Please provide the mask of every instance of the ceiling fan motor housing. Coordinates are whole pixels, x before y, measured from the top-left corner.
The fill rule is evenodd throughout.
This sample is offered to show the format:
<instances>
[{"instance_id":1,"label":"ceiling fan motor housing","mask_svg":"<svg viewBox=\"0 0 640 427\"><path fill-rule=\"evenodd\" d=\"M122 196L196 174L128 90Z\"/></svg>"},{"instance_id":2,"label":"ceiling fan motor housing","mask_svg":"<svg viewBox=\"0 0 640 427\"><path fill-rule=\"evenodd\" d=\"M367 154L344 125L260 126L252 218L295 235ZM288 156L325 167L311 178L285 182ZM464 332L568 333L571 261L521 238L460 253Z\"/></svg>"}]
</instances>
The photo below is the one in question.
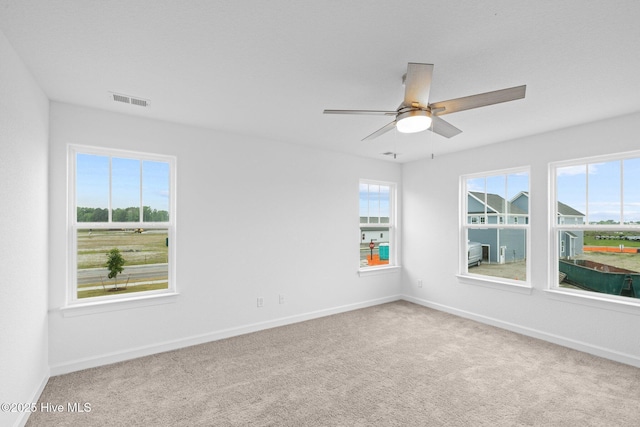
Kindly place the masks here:
<instances>
[{"instance_id":1,"label":"ceiling fan motor housing","mask_svg":"<svg viewBox=\"0 0 640 427\"><path fill-rule=\"evenodd\" d=\"M423 131L429 128L432 121L430 111L419 109L413 109L398 114L396 117L396 126L398 130L403 133L414 133Z\"/></svg>"}]
</instances>

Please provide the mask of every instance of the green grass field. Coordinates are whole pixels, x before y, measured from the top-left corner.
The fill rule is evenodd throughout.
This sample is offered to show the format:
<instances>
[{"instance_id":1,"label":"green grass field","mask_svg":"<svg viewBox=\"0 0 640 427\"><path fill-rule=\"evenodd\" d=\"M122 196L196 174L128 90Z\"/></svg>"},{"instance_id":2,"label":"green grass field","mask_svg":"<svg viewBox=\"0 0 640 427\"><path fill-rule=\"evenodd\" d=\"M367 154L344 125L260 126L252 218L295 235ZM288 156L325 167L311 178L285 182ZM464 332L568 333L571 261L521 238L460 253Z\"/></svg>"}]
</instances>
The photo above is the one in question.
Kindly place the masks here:
<instances>
[{"instance_id":1,"label":"green grass field","mask_svg":"<svg viewBox=\"0 0 640 427\"><path fill-rule=\"evenodd\" d=\"M106 276L107 251L117 247L125 260L124 271L117 279L118 286L124 286L127 281L127 267L148 264L160 264L168 262L167 229L152 229L137 233L132 230L96 230L83 229L78 230L77 245L78 250L77 259L78 270L98 268L105 268L105 274L100 277ZM93 283L78 284L77 298L87 298L101 296L107 296L168 288L168 278L166 274L162 277L145 277L129 280L127 288L114 291L114 280L105 280L104 284L100 281ZM160 283L146 283L144 282L159 282Z\"/></svg>"},{"instance_id":2,"label":"green grass field","mask_svg":"<svg viewBox=\"0 0 640 427\"><path fill-rule=\"evenodd\" d=\"M145 264L166 263L168 259L168 248L166 244L168 233L166 229L149 230L142 233L136 233L132 230L92 230L84 229L78 231L77 245L78 249L78 269L95 268L104 267L107 259L105 254L112 248L119 248L126 261L126 265L138 265Z\"/></svg>"}]
</instances>

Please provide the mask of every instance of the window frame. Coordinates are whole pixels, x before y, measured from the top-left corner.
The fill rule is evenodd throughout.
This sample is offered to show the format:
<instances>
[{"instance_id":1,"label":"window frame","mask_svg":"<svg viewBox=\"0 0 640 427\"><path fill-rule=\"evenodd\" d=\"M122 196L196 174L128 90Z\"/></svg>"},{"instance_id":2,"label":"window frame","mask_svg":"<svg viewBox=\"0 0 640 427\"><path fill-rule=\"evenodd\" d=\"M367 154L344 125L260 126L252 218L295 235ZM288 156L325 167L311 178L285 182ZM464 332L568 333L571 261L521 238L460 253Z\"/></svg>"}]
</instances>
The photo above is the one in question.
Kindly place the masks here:
<instances>
[{"instance_id":1,"label":"window frame","mask_svg":"<svg viewBox=\"0 0 640 427\"><path fill-rule=\"evenodd\" d=\"M389 187L389 223L375 223L381 228L389 227L389 264L369 266L359 266L358 270L360 275L364 275L377 272L387 272L399 268L398 257L397 219L398 210L397 199L397 183L393 182L368 179L360 178L358 184L358 218L360 218L359 193L359 189L361 184L386 186ZM359 235L361 236L363 232L361 227L364 225L375 225L372 223L365 223L359 222ZM358 250L360 250L360 243L358 243ZM360 260L360 256L357 258Z\"/></svg>"},{"instance_id":2,"label":"window frame","mask_svg":"<svg viewBox=\"0 0 640 427\"><path fill-rule=\"evenodd\" d=\"M532 291L531 270L531 197L530 193L531 183L531 166L521 166L511 168L479 172L461 175L459 179L459 224L458 237L459 241L458 260L458 278L461 282L491 287L497 289L528 293ZM525 276L526 280L518 280L469 272L468 265L468 233L469 229L492 229L523 230L525 234ZM527 184L528 204L527 221L519 221L511 223L503 217L513 216L508 213L496 213L496 224L483 220L489 217L486 202L484 215L479 216L480 220L475 223L469 221L470 215L468 211L468 192L467 183L469 179L485 178L503 175L507 176L520 173L526 173L528 177ZM505 199L505 203L510 201Z\"/></svg>"},{"instance_id":3,"label":"window frame","mask_svg":"<svg viewBox=\"0 0 640 427\"><path fill-rule=\"evenodd\" d=\"M177 201L176 188L177 162L175 156L75 144L68 144L67 179L68 188L67 199L67 269L65 308L91 308L101 306L111 306L115 303L126 302L127 306L131 306L132 302L142 301L145 306L155 299L159 304L166 301L158 301L159 297L173 296L177 295L176 276L176 231ZM162 289L143 291L114 295L83 298L78 298L77 277L77 233L79 229L100 229L134 228L155 229L166 229L168 238L168 285L166 289ZM76 192L77 166L76 161L78 154L82 154L138 160L141 162L146 161L164 162L169 164L169 220L160 222L144 221L142 205L139 213L141 220L133 222L110 222L112 213L111 198L111 180L112 166L109 162L109 173L108 222L77 222L77 196ZM140 191L142 200L142 186ZM142 175L140 181L142 185Z\"/></svg>"},{"instance_id":4,"label":"window frame","mask_svg":"<svg viewBox=\"0 0 640 427\"><path fill-rule=\"evenodd\" d=\"M625 311L637 314L640 307L640 298L635 298L579 289L560 287L558 280L559 267L558 266L561 250L560 245L565 241L559 241L559 232L563 230L600 231L627 231L640 232L640 224L624 224L624 190L624 176L622 164L624 160L640 158L640 150L625 152L578 158L548 163L549 190L548 199L548 237L549 247L548 282L545 291L556 298L573 302L579 302L601 308L613 308L619 311ZM620 176L620 201L621 211L619 224L589 224L589 173L587 165L611 162L621 161ZM559 216L558 202L557 169L572 166L585 166L585 180L586 210L583 224L566 223L563 217Z\"/></svg>"}]
</instances>

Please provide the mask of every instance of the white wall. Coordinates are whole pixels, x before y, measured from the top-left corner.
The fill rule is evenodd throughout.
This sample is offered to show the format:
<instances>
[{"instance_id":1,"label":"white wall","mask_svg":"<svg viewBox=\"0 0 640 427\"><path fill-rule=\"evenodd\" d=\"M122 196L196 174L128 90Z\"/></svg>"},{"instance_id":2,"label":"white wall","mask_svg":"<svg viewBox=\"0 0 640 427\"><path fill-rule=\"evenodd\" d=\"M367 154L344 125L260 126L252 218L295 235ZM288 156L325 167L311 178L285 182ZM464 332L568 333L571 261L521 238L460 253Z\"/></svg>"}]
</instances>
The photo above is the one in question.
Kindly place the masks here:
<instances>
[{"instance_id":1,"label":"white wall","mask_svg":"<svg viewBox=\"0 0 640 427\"><path fill-rule=\"evenodd\" d=\"M617 118L498 144L404 165L403 172L404 229L403 292L410 300L582 350L627 363L640 366L640 311L636 308L615 308L611 303L605 307L582 300L561 299L546 292L548 277L548 162L639 149L640 113ZM531 166L531 276L534 289L530 294L462 283L456 278L458 254L458 225L459 175L527 165ZM417 288L417 280L423 280L424 286Z\"/></svg>"},{"instance_id":2,"label":"white wall","mask_svg":"<svg viewBox=\"0 0 640 427\"><path fill-rule=\"evenodd\" d=\"M0 34L0 260L1 267L0 282L0 402L15 403L35 401L48 378L47 349L47 316L48 216L47 211L48 99L39 88L1 31ZM23 414L0 411L0 426L20 424L26 420Z\"/></svg>"},{"instance_id":3,"label":"white wall","mask_svg":"<svg viewBox=\"0 0 640 427\"><path fill-rule=\"evenodd\" d=\"M401 273L358 277L359 249L358 182L360 178L400 182L402 168L396 163L363 159L336 153L151 120L52 102L51 111L50 172L51 252L50 275L50 365L54 374L253 330L398 298ZM64 304L66 280L66 152L68 143L177 155L178 190L177 284L180 295L174 303L67 318L57 309ZM256 308L256 297L264 297L264 308ZM279 293L285 294L285 305L278 304ZM311 229L315 240L308 239Z\"/></svg>"}]
</instances>

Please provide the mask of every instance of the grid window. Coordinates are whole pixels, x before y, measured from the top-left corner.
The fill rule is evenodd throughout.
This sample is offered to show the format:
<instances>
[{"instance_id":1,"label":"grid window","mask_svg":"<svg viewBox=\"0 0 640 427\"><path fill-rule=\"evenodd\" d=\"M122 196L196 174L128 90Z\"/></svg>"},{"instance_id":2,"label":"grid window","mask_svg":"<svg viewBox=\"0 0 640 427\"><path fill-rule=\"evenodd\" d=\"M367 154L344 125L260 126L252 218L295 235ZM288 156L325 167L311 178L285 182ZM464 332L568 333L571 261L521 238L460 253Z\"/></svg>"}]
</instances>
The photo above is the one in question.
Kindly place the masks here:
<instances>
[{"instance_id":1,"label":"grid window","mask_svg":"<svg viewBox=\"0 0 640 427\"><path fill-rule=\"evenodd\" d=\"M614 155L551 164L550 168L553 185L552 238L552 265L557 266L552 272L551 288L560 289L581 295L599 296L606 299L627 301L640 298L640 195L638 184L640 180L640 152Z\"/></svg>"},{"instance_id":2,"label":"grid window","mask_svg":"<svg viewBox=\"0 0 640 427\"><path fill-rule=\"evenodd\" d=\"M163 293L175 290L174 278L175 206L175 157L137 153L88 147L72 146L69 151L70 198L69 215L70 252L69 257L70 269L69 304L88 301L120 299L127 297Z\"/></svg>"},{"instance_id":3,"label":"grid window","mask_svg":"<svg viewBox=\"0 0 640 427\"><path fill-rule=\"evenodd\" d=\"M360 244L360 268L378 267L382 266L395 265L395 254L396 250L395 239L395 184L361 180L359 190Z\"/></svg>"},{"instance_id":4,"label":"grid window","mask_svg":"<svg viewBox=\"0 0 640 427\"><path fill-rule=\"evenodd\" d=\"M520 283L528 281L529 261L529 219L530 215L529 202L529 169L516 169L512 170L470 175L461 177L461 191L460 274L465 276L476 277L508 283Z\"/></svg>"}]
</instances>

